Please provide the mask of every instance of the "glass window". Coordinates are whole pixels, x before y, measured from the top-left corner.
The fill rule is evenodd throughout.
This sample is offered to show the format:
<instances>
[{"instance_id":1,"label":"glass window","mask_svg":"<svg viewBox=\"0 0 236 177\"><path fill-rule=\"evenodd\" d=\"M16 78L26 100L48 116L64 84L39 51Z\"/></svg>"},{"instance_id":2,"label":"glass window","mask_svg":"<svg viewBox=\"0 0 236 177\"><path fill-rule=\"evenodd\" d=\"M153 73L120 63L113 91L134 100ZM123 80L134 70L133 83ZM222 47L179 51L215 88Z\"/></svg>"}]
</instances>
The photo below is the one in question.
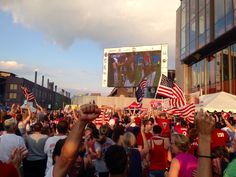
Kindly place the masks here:
<instances>
[{"instance_id":1,"label":"glass window","mask_svg":"<svg viewBox=\"0 0 236 177\"><path fill-rule=\"evenodd\" d=\"M193 19L192 21L191 19L190 28L190 42L194 40L196 35L196 28L195 19Z\"/></svg>"},{"instance_id":2,"label":"glass window","mask_svg":"<svg viewBox=\"0 0 236 177\"><path fill-rule=\"evenodd\" d=\"M199 11L205 8L205 0L199 0Z\"/></svg>"},{"instance_id":3,"label":"glass window","mask_svg":"<svg viewBox=\"0 0 236 177\"><path fill-rule=\"evenodd\" d=\"M224 49L223 52L223 77L224 81L229 80L229 65L228 54L229 54L228 51L229 53L228 49Z\"/></svg>"},{"instance_id":4,"label":"glass window","mask_svg":"<svg viewBox=\"0 0 236 177\"><path fill-rule=\"evenodd\" d=\"M210 6L208 3L206 6L206 19L205 17L206 25L206 43L209 43L210 41Z\"/></svg>"},{"instance_id":5,"label":"glass window","mask_svg":"<svg viewBox=\"0 0 236 177\"><path fill-rule=\"evenodd\" d=\"M204 8L201 12L200 10L199 17L199 47L203 46L205 43L205 12Z\"/></svg>"},{"instance_id":6,"label":"glass window","mask_svg":"<svg viewBox=\"0 0 236 177\"><path fill-rule=\"evenodd\" d=\"M226 11L226 30L228 30L232 28L233 24L233 7L232 0L225 0L226 4L225 2L226 9L225 7Z\"/></svg>"},{"instance_id":7,"label":"glass window","mask_svg":"<svg viewBox=\"0 0 236 177\"><path fill-rule=\"evenodd\" d=\"M192 91L194 92L198 90L201 86L204 86L204 61L206 60L201 60L201 61L192 65Z\"/></svg>"},{"instance_id":8,"label":"glass window","mask_svg":"<svg viewBox=\"0 0 236 177\"><path fill-rule=\"evenodd\" d=\"M195 64L193 64L192 67L192 88L197 88L199 84L199 76L198 78L199 71L200 67L199 69L199 64L197 63Z\"/></svg>"},{"instance_id":9,"label":"glass window","mask_svg":"<svg viewBox=\"0 0 236 177\"><path fill-rule=\"evenodd\" d=\"M216 60L212 57L210 61L208 63L208 85L216 84L215 83L216 79L215 70Z\"/></svg>"},{"instance_id":10,"label":"glass window","mask_svg":"<svg viewBox=\"0 0 236 177\"><path fill-rule=\"evenodd\" d=\"M185 32L186 34L185 29L184 27L181 31L181 49L185 47L186 45L186 41L185 43L186 39L185 34L186 36Z\"/></svg>"},{"instance_id":11,"label":"glass window","mask_svg":"<svg viewBox=\"0 0 236 177\"><path fill-rule=\"evenodd\" d=\"M204 86L205 84L205 79L204 75L205 71L205 59L203 59L200 63L200 68L201 82L201 86Z\"/></svg>"},{"instance_id":12,"label":"glass window","mask_svg":"<svg viewBox=\"0 0 236 177\"><path fill-rule=\"evenodd\" d=\"M231 71L232 69L232 93L236 95L236 44L235 44L231 46L231 52L232 66Z\"/></svg>"},{"instance_id":13,"label":"glass window","mask_svg":"<svg viewBox=\"0 0 236 177\"><path fill-rule=\"evenodd\" d=\"M17 84L10 84L10 90L17 90Z\"/></svg>"},{"instance_id":14,"label":"glass window","mask_svg":"<svg viewBox=\"0 0 236 177\"><path fill-rule=\"evenodd\" d=\"M224 10L224 0L215 0L215 10L214 8L215 12L215 37L217 37L224 33L225 29Z\"/></svg>"},{"instance_id":15,"label":"glass window","mask_svg":"<svg viewBox=\"0 0 236 177\"><path fill-rule=\"evenodd\" d=\"M190 52L189 50L190 54L196 50L196 41L194 39L191 43L190 41Z\"/></svg>"},{"instance_id":16,"label":"glass window","mask_svg":"<svg viewBox=\"0 0 236 177\"><path fill-rule=\"evenodd\" d=\"M186 44L189 44L190 40L189 42L189 32L190 28L189 30L189 24L187 24L186 27Z\"/></svg>"},{"instance_id":17,"label":"glass window","mask_svg":"<svg viewBox=\"0 0 236 177\"><path fill-rule=\"evenodd\" d=\"M181 7L182 5L182 9L186 7L186 0L182 0Z\"/></svg>"},{"instance_id":18,"label":"glass window","mask_svg":"<svg viewBox=\"0 0 236 177\"><path fill-rule=\"evenodd\" d=\"M181 28L183 28L186 24L186 8L184 8L183 10L182 8L181 17Z\"/></svg>"},{"instance_id":19,"label":"glass window","mask_svg":"<svg viewBox=\"0 0 236 177\"><path fill-rule=\"evenodd\" d=\"M186 20L186 25L189 24L190 10L189 5L189 1L187 1L186 6L186 12L185 16Z\"/></svg>"},{"instance_id":20,"label":"glass window","mask_svg":"<svg viewBox=\"0 0 236 177\"><path fill-rule=\"evenodd\" d=\"M235 79L236 79L236 44L235 44L231 46L231 51L232 65L232 78Z\"/></svg>"},{"instance_id":21,"label":"glass window","mask_svg":"<svg viewBox=\"0 0 236 177\"><path fill-rule=\"evenodd\" d=\"M221 90L222 72L222 64L223 66L222 61L222 51L220 51L216 53L216 73L215 71L216 75L216 91L220 91Z\"/></svg>"},{"instance_id":22,"label":"glass window","mask_svg":"<svg viewBox=\"0 0 236 177\"><path fill-rule=\"evenodd\" d=\"M190 19L191 19L195 18L195 14L196 12L195 13L196 8L196 4L195 0L190 0Z\"/></svg>"},{"instance_id":23,"label":"glass window","mask_svg":"<svg viewBox=\"0 0 236 177\"><path fill-rule=\"evenodd\" d=\"M9 99L16 99L17 97L17 93L9 93Z\"/></svg>"}]
</instances>

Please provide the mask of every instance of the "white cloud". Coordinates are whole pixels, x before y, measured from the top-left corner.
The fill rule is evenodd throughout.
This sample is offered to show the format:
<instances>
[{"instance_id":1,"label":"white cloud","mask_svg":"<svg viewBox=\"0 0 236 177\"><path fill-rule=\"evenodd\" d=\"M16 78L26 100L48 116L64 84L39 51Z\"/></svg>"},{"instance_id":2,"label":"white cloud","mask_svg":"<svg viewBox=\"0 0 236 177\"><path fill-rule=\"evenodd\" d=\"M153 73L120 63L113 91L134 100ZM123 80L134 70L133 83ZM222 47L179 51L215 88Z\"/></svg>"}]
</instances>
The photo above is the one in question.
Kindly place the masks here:
<instances>
[{"instance_id":1,"label":"white cloud","mask_svg":"<svg viewBox=\"0 0 236 177\"><path fill-rule=\"evenodd\" d=\"M180 0L117 0L113 1L109 0L69 0L65 1L51 0L0 0L0 9L7 12L11 13L14 22L44 33L51 42L66 48L73 44L74 41L79 40L89 40L94 41L103 47L135 46L140 45L148 45L165 43L169 43L170 47L170 57L174 57L175 29L175 12L180 4Z\"/></svg>"},{"instance_id":2,"label":"white cloud","mask_svg":"<svg viewBox=\"0 0 236 177\"><path fill-rule=\"evenodd\" d=\"M7 61L0 61L0 69L5 70L16 70L21 69L25 66L22 64L20 64L15 61L11 60Z\"/></svg>"}]
</instances>

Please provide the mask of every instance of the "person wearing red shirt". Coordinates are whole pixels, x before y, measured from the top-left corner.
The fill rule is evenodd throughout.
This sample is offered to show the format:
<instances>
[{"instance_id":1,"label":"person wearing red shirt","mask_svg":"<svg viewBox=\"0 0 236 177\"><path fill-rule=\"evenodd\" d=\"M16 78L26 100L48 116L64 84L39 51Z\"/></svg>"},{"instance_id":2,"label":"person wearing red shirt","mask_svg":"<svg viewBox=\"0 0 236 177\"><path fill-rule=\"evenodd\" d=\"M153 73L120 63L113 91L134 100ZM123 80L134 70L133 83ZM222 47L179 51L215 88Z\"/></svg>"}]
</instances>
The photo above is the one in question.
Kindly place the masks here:
<instances>
[{"instance_id":1,"label":"person wearing red shirt","mask_svg":"<svg viewBox=\"0 0 236 177\"><path fill-rule=\"evenodd\" d=\"M6 163L2 163L0 160L0 167L1 177L19 177L19 174L16 167L12 164L10 163L11 164Z\"/></svg>"},{"instance_id":2,"label":"person wearing red shirt","mask_svg":"<svg viewBox=\"0 0 236 177\"><path fill-rule=\"evenodd\" d=\"M151 131L152 131L152 127L153 127L154 120L150 119L146 121L144 119L143 125L144 123L145 129L145 135L147 140L149 140L152 136L153 135ZM143 149L144 145L143 147L143 141L142 137L141 132L137 135L137 143L138 149L141 149L139 150Z\"/></svg>"},{"instance_id":3,"label":"person wearing red shirt","mask_svg":"<svg viewBox=\"0 0 236 177\"><path fill-rule=\"evenodd\" d=\"M164 175L165 171L168 166L168 148L170 143L168 138L161 137L162 129L159 125L154 125L153 130L153 134L154 134L150 140L148 141L149 145L149 155L150 161L149 172L149 176L155 176L164 177Z\"/></svg>"},{"instance_id":4,"label":"person wearing red shirt","mask_svg":"<svg viewBox=\"0 0 236 177\"><path fill-rule=\"evenodd\" d=\"M174 128L175 132L179 133L177 134L182 134L186 136L188 136L188 126L187 128L188 125L186 121L185 120L181 120L181 124L176 125Z\"/></svg>"},{"instance_id":5,"label":"person wearing red shirt","mask_svg":"<svg viewBox=\"0 0 236 177\"><path fill-rule=\"evenodd\" d=\"M213 150L218 146L223 146L225 147L228 140L229 140L229 136L226 131L222 130L221 129L221 124L220 122L216 122L215 125L215 131L214 129L211 135L211 149Z\"/></svg>"},{"instance_id":6,"label":"person wearing red shirt","mask_svg":"<svg viewBox=\"0 0 236 177\"><path fill-rule=\"evenodd\" d=\"M145 130L145 136L147 140L147 141L153 136L152 131L151 133L153 127L154 121L154 119L152 118L147 119L149 120L143 121L143 122ZM137 136L137 146L140 152L144 149L143 139L141 133L141 131ZM148 163L149 163L147 159L148 159L147 156L145 156L142 161L144 170L143 168L144 177L147 177L148 175Z\"/></svg>"},{"instance_id":7,"label":"person wearing red shirt","mask_svg":"<svg viewBox=\"0 0 236 177\"><path fill-rule=\"evenodd\" d=\"M157 123L162 129L161 136L164 137L168 137L169 139L170 135L170 130L171 132L170 127L170 121L172 120L168 119L164 118L165 119L161 118L157 118L159 119L156 119Z\"/></svg>"},{"instance_id":8,"label":"person wearing red shirt","mask_svg":"<svg viewBox=\"0 0 236 177\"><path fill-rule=\"evenodd\" d=\"M13 150L9 159L6 163L2 163L4 162L0 161L0 176L3 177L20 177L20 168L22 160L25 156L23 153L23 148L16 148L18 149Z\"/></svg>"}]
</instances>

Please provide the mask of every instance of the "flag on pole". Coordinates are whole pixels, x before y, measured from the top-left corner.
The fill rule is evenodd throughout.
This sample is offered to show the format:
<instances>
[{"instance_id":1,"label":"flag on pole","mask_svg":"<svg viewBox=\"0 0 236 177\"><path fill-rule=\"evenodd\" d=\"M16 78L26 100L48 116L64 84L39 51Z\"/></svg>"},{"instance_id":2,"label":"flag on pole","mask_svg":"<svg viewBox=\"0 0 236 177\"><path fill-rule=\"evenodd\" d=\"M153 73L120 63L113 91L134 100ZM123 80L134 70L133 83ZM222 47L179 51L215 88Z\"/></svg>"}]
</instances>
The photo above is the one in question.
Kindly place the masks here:
<instances>
[{"instance_id":1,"label":"flag on pole","mask_svg":"<svg viewBox=\"0 0 236 177\"><path fill-rule=\"evenodd\" d=\"M156 91L156 96L155 96L156 98L158 94L159 95L169 98L170 98L170 106L175 107L181 107L185 105L186 105L186 100L183 92L181 88L166 76L162 74L160 83Z\"/></svg>"},{"instance_id":2,"label":"flag on pole","mask_svg":"<svg viewBox=\"0 0 236 177\"><path fill-rule=\"evenodd\" d=\"M139 83L138 88L135 93L137 101L137 102L141 102L144 96L144 88L145 88L147 84L147 80L145 79L144 79Z\"/></svg>"},{"instance_id":3,"label":"flag on pole","mask_svg":"<svg viewBox=\"0 0 236 177\"><path fill-rule=\"evenodd\" d=\"M29 91L27 87L22 86L21 88L24 95L27 101L34 101L35 99L35 98L32 92Z\"/></svg>"},{"instance_id":4,"label":"flag on pole","mask_svg":"<svg viewBox=\"0 0 236 177\"><path fill-rule=\"evenodd\" d=\"M194 123L195 113L195 104L194 103L186 105L184 107L180 108L175 108L177 107L167 110L164 111L167 112L169 114L171 114L178 115L182 117L187 121L191 123Z\"/></svg>"}]
</instances>

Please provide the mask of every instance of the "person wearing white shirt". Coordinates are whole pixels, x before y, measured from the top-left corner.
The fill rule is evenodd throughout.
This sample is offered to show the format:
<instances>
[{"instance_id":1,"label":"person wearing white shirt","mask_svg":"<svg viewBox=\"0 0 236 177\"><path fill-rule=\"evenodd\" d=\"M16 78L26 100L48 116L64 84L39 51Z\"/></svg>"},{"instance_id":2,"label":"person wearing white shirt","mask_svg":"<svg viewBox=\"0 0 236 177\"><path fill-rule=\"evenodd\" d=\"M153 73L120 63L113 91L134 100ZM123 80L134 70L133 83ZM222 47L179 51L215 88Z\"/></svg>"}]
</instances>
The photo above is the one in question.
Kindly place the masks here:
<instances>
[{"instance_id":1,"label":"person wearing white shirt","mask_svg":"<svg viewBox=\"0 0 236 177\"><path fill-rule=\"evenodd\" d=\"M24 140L21 136L17 136L15 133L16 127L17 124L15 119L13 118L11 118L4 121L4 127L6 131L6 133L0 136L0 161L5 162L7 162L9 159L13 150L17 149L18 148L24 149L24 154L27 154L27 151L26 146Z\"/></svg>"},{"instance_id":2,"label":"person wearing white shirt","mask_svg":"<svg viewBox=\"0 0 236 177\"><path fill-rule=\"evenodd\" d=\"M56 127L58 134L57 134L53 136L48 138L46 142L44 147L44 151L47 155L48 159L47 157L47 161L46 174L47 172L52 165L53 159L52 161L53 151L58 140L63 139L65 139L67 136L66 135L68 131L68 125L67 121L65 121L63 120L58 123Z\"/></svg>"}]
</instances>

